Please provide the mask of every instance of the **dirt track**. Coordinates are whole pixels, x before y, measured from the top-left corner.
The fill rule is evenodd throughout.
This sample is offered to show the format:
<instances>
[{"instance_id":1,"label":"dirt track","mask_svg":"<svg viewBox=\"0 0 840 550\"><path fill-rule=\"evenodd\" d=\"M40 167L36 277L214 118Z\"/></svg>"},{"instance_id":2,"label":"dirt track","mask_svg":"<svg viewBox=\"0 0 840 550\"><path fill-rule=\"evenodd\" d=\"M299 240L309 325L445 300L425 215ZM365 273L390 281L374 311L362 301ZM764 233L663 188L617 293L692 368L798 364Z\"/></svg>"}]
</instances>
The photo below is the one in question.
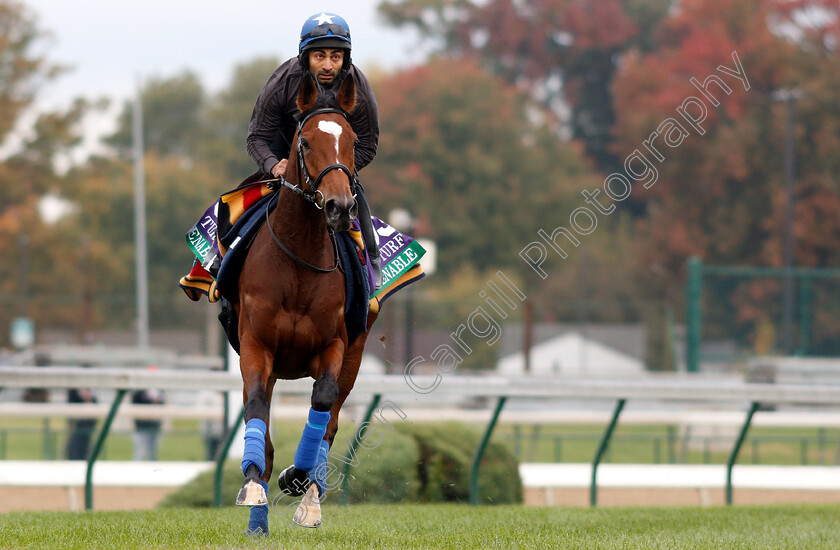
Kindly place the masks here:
<instances>
[{"instance_id":1,"label":"dirt track","mask_svg":"<svg viewBox=\"0 0 840 550\"><path fill-rule=\"evenodd\" d=\"M691 506L722 505L726 502L723 489L601 489L598 494L598 504L602 506ZM0 487L0 513L17 511L84 510L84 487L5 487ZM94 489L94 510L134 510L154 508L165 496L177 488L125 488L106 487ZM840 503L840 492L832 491L766 490L734 489L734 503L739 505L782 503ZM575 488L571 489L525 489L525 504L537 506L589 506L589 490Z\"/></svg>"},{"instance_id":2,"label":"dirt track","mask_svg":"<svg viewBox=\"0 0 840 550\"><path fill-rule=\"evenodd\" d=\"M75 511L84 510L84 487L32 487L0 486L0 513L16 511ZM165 496L178 488L168 487L163 488L135 487L124 488L118 487L94 488L93 501L95 510L133 510L154 508Z\"/></svg>"}]
</instances>

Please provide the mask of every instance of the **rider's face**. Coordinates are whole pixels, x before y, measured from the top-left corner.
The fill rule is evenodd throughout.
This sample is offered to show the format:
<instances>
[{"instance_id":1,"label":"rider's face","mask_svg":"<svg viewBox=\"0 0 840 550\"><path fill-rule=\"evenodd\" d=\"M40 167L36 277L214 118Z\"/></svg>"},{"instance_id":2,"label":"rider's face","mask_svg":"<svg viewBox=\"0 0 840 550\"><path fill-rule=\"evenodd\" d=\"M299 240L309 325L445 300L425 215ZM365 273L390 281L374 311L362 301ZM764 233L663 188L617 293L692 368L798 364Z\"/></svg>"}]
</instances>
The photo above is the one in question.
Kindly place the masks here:
<instances>
[{"instance_id":1,"label":"rider's face","mask_svg":"<svg viewBox=\"0 0 840 550\"><path fill-rule=\"evenodd\" d=\"M314 49L309 51L309 68L310 72L316 79L319 84L326 85L332 84L338 75L342 67L344 58L344 50L340 49Z\"/></svg>"}]
</instances>

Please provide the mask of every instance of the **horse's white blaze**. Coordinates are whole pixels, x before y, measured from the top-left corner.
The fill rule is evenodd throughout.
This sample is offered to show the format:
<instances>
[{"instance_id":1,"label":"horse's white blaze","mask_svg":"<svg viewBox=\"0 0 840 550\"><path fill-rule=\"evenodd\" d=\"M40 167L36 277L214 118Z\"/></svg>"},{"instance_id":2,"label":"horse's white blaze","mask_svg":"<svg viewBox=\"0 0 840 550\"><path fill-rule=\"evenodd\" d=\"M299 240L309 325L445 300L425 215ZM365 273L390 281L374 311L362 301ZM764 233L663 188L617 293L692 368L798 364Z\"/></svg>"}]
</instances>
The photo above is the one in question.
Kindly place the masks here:
<instances>
[{"instance_id":1,"label":"horse's white blaze","mask_svg":"<svg viewBox=\"0 0 840 550\"><path fill-rule=\"evenodd\" d=\"M332 135L335 139L336 161L338 163L339 147L339 139L342 133L342 129L340 125L334 122L330 121L319 120L318 129L324 132Z\"/></svg>"}]
</instances>

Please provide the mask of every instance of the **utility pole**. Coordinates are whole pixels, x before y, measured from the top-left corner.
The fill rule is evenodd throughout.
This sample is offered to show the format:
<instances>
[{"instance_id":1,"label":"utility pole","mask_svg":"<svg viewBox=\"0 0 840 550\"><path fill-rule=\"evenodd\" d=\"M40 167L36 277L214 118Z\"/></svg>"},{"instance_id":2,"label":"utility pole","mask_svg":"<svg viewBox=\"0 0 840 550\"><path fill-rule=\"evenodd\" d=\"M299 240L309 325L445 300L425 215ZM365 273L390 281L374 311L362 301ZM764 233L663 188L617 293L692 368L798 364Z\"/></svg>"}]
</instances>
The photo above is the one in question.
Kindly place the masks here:
<instances>
[{"instance_id":1,"label":"utility pole","mask_svg":"<svg viewBox=\"0 0 840 550\"><path fill-rule=\"evenodd\" d=\"M146 230L146 221L143 128L142 101L142 88L138 79L137 94L134 102L133 119L134 192L135 240L136 284L137 306L137 347L143 349L149 349L149 314L148 291L148 276Z\"/></svg>"},{"instance_id":2,"label":"utility pole","mask_svg":"<svg viewBox=\"0 0 840 550\"><path fill-rule=\"evenodd\" d=\"M794 145L795 117L795 101L803 95L800 89L781 89L773 92L773 100L785 102L786 124L784 152L785 164L785 196L786 200L783 245L783 260L784 266L789 271L783 279L782 351L786 354L794 353L793 338L794 291L794 236L793 232L794 218L794 205L795 152Z\"/></svg>"}]
</instances>

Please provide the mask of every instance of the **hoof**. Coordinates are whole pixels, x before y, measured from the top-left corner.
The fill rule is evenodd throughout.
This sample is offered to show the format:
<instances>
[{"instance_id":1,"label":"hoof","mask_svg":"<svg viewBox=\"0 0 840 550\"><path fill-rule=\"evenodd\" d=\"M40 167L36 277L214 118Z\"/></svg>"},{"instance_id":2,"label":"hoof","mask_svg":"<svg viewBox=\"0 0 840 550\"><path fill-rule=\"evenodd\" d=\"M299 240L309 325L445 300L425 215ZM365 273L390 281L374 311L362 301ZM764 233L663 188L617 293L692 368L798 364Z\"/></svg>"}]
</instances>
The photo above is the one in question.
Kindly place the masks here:
<instances>
[{"instance_id":1,"label":"hoof","mask_svg":"<svg viewBox=\"0 0 840 550\"><path fill-rule=\"evenodd\" d=\"M250 480L243 485L238 494L236 500L236 505L247 506L259 506L268 504L267 496L264 488L257 482Z\"/></svg>"},{"instance_id":2,"label":"hoof","mask_svg":"<svg viewBox=\"0 0 840 550\"><path fill-rule=\"evenodd\" d=\"M304 495L310 487L311 482L308 473L302 470L297 469L292 465L283 470L278 477L278 486L283 493L289 496L296 497Z\"/></svg>"},{"instance_id":3,"label":"hoof","mask_svg":"<svg viewBox=\"0 0 840 550\"><path fill-rule=\"evenodd\" d=\"M312 484L309 488L297 509L293 518L294 523L300 526L310 528L316 528L322 525L322 518L320 506L319 491L316 485Z\"/></svg>"}]
</instances>

